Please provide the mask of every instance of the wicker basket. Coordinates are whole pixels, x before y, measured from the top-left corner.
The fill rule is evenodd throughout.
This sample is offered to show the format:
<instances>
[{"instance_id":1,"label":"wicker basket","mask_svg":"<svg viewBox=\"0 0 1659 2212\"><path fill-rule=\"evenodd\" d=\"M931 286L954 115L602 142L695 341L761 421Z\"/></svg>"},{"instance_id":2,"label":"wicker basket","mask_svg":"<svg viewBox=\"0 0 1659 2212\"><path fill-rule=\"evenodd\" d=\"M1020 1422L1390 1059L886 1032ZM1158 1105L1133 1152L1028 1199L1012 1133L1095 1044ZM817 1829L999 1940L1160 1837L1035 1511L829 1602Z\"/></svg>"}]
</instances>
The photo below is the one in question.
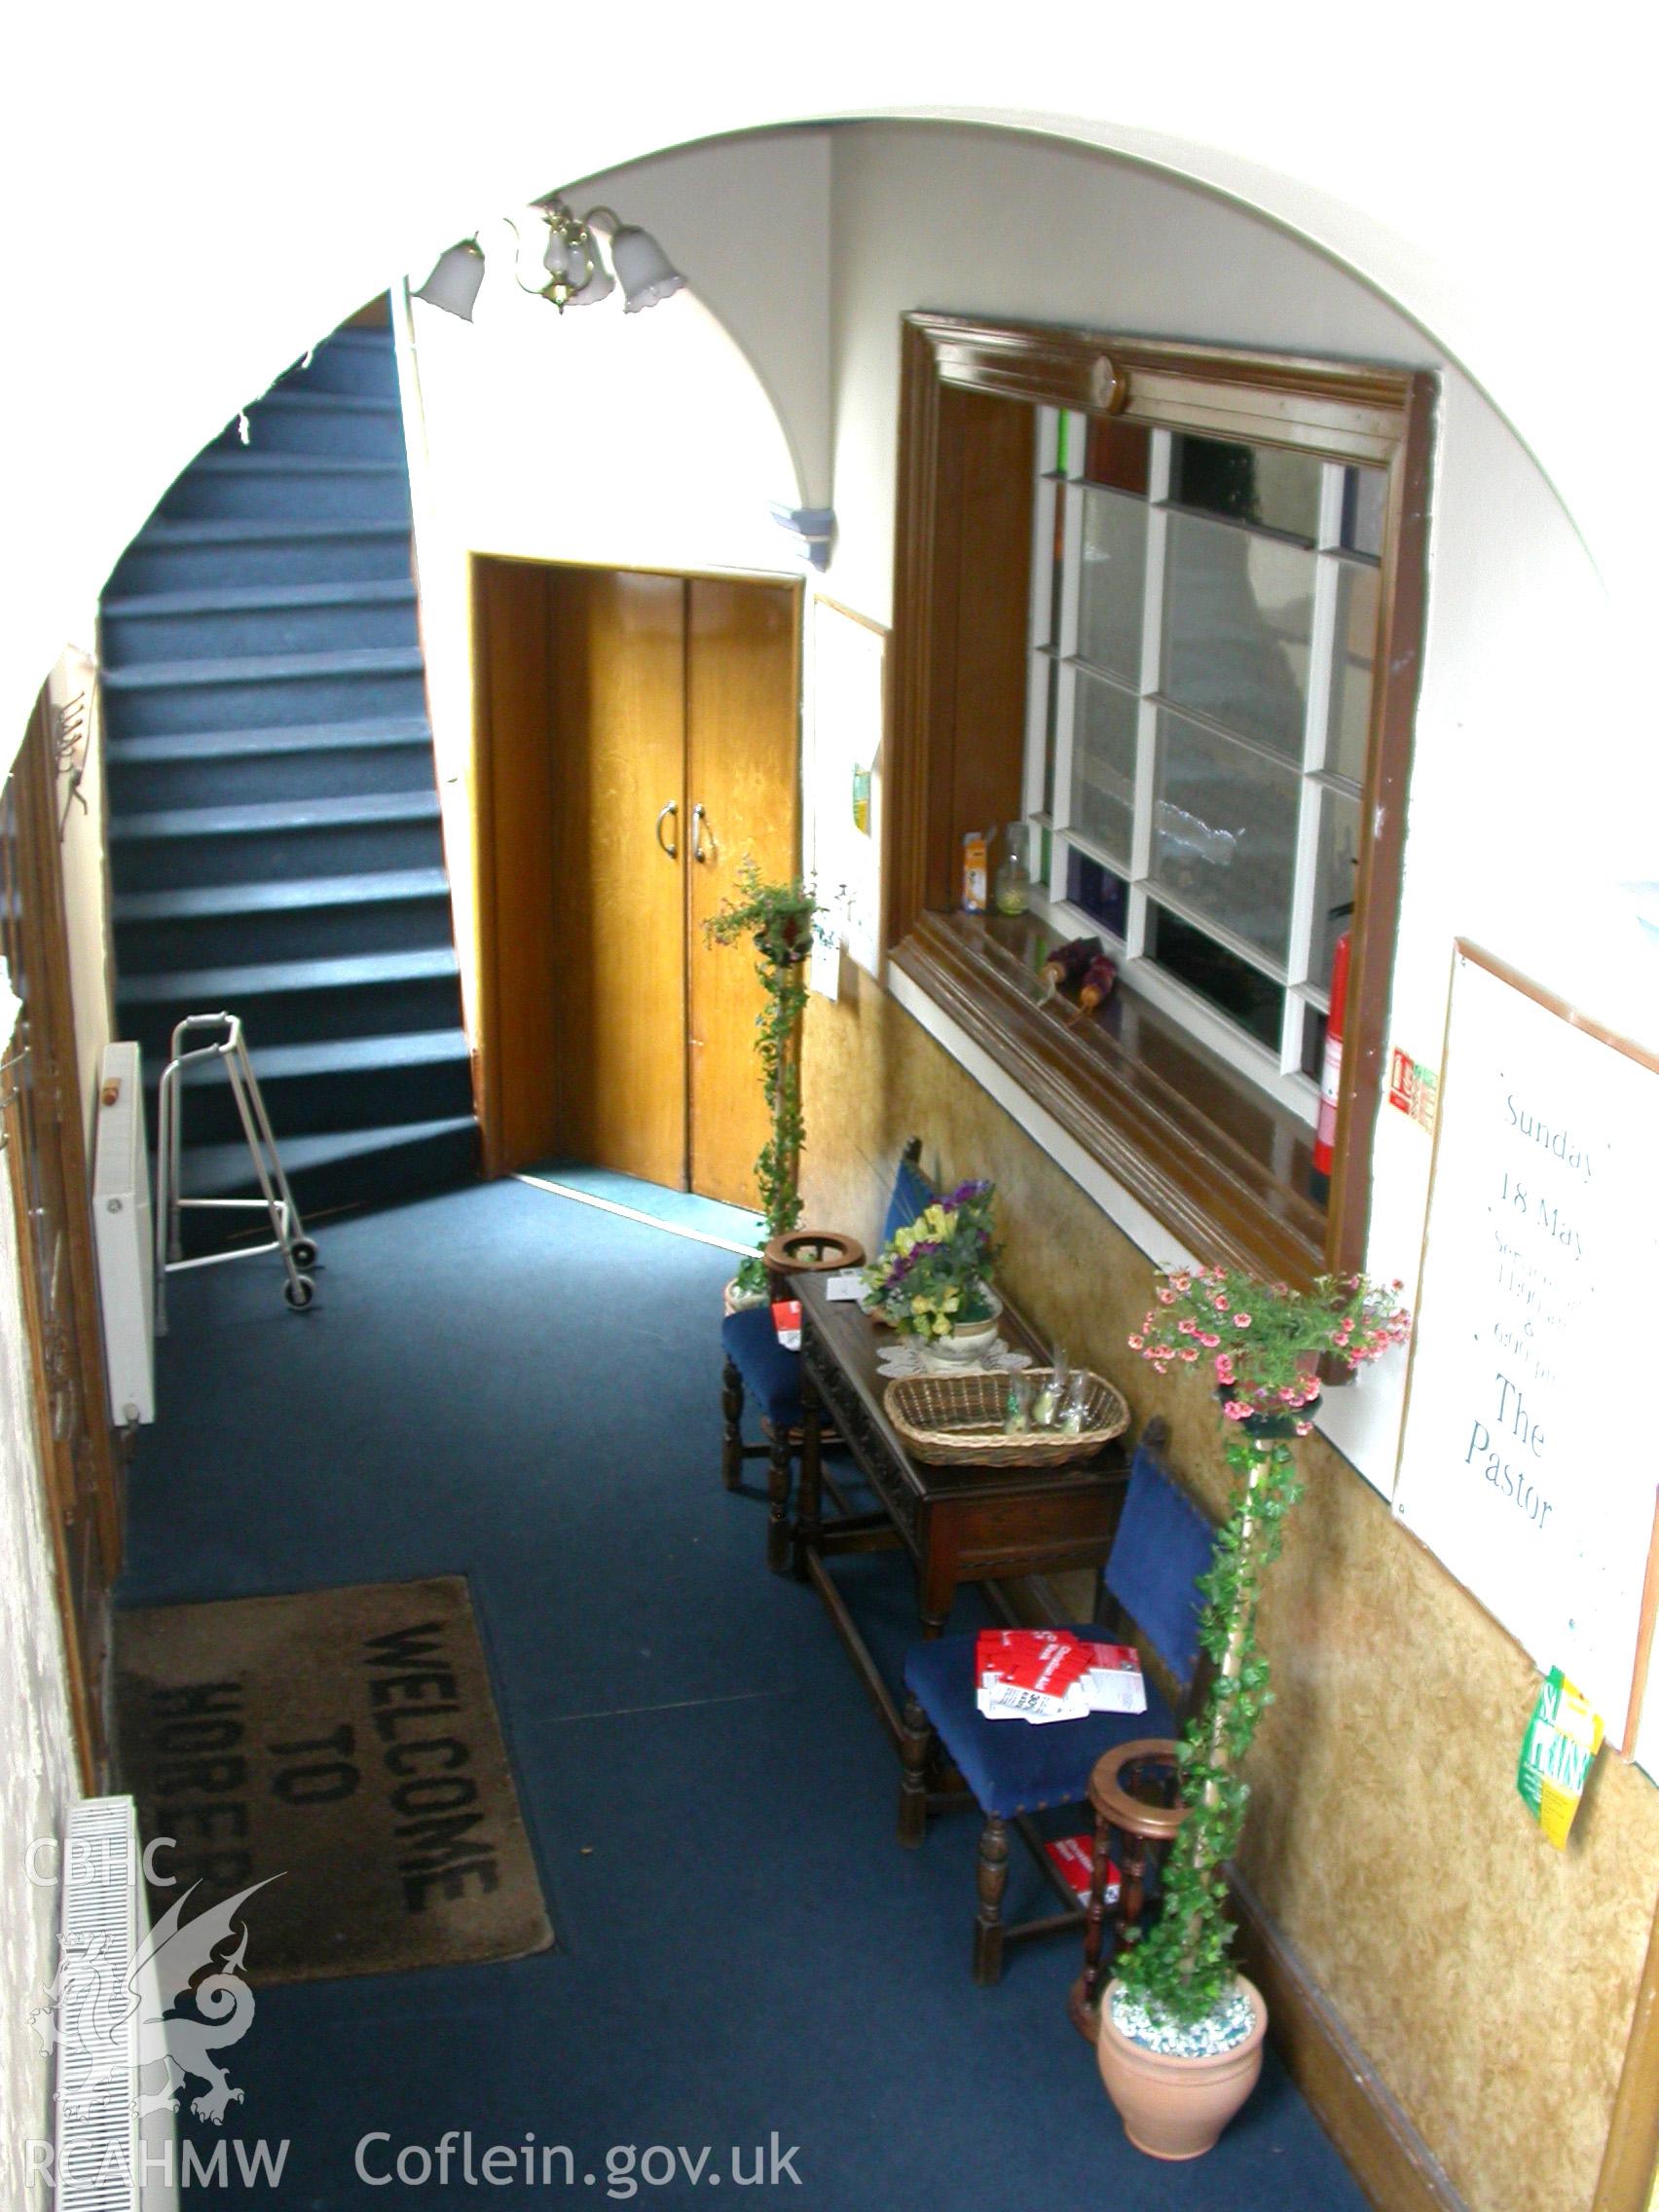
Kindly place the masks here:
<instances>
[{"instance_id":1,"label":"wicker basket","mask_svg":"<svg viewBox=\"0 0 1659 2212\"><path fill-rule=\"evenodd\" d=\"M1084 1426L1076 1435L1053 1429L1008 1435L1003 1428L1010 1376L1004 1372L901 1378L889 1383L885 1396L886 1413L915 1459L935 1464L1055 1466L1090 1457L1127 1426L1128 1408L1116 1388L1099 1376L1085 1371L1086 1402ZM1027 1372L1036 1390L1051 1370L1033 1369Z\"/></svg>"}]
</instances>

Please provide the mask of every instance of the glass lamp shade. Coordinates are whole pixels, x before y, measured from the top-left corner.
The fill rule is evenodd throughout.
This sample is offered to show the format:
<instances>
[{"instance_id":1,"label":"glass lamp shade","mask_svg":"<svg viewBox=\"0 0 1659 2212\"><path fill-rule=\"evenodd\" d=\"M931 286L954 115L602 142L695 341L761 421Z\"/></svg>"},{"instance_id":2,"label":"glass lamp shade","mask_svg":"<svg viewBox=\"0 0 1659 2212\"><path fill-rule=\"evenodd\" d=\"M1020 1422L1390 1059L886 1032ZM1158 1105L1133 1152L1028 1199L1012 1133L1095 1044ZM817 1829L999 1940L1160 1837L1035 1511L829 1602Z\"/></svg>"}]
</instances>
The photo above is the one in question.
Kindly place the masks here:
<instances>
[{"instance_id":1,"label":"glass lamp shade","mask_svg":"<svg viewBox=\"0 0 1659 2212\"><path fill-rule=\"evenodd\" d=\"M571 295L568 305L577 307L597 304L607 298L615 288L616 280L595 250L593 275L581 288Z\"/></svg>"},{"instance_id":2,"label":"glass lamp shade","mask_svg":"<svg viewBox=\"0 0 1659 2212\"><path fill-rule=\"evenodd\" d=\"M617 278L624 288L626 313L635 313L659 302L684 286L685 278L673 267L656 240L643 229L631 225L618 227L611 241L611 257Z\"/></svg>"},{"instance_id":3,"label":"glass lamp shade","mask_svg":"<svg viewBox=\"0 0 1659 2212\"><path fill-rule=\"evenodd\" d=\"M473 239L454 244L443 253L426 280L413 296L470 322L475 302L485 275L485 259L477 240Z\"/></svg>"}]
</instances>

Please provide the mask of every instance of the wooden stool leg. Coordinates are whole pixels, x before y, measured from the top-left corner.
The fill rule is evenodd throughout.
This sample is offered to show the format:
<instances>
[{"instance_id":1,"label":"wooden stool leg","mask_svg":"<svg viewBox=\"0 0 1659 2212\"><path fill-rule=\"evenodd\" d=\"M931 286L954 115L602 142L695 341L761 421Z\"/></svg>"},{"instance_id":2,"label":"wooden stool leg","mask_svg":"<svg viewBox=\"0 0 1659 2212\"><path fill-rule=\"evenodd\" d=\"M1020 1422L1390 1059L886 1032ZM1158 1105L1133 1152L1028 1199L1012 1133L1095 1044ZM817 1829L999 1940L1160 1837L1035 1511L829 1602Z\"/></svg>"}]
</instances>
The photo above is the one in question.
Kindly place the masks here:
<instances>
[{"instance_id":1,"label":"wooden stool leg","mask_svg":"<svg viewBox=\"0 0 1659 2212\"><path fill-rule=\"evenodd\" d=\"M1119 1917L1120 1936L1137 1926L1144 1908L1149 1857L1147 1841L1141 1835L1125 1834Z\"/></svg>"},{"instance_id":2,"label":"wooden stool leg","mask_svg":"<svg viewBox=\"0 0 1659 2212\"><path fill-rule=\"evenodd\" d=\"M724 1487L729 1491L737 1491L741 1482L743 1456L741 1422L745 1400L745 1391L740 1372L728 1355L724 1360L721 1392L723 1430L721 1468Z\"/></svg>"},{"instance_id":3,"label":"wooden stool leg","mask_svg":"<svg viewBox=\"0 0 1659 2212\"><path fill-rule=\"evenodd\" d=\"M1004 1936L1000 1910L1007 1880L1009 1851L1006 1822L994 1814L986 1819L978 1849L977 1883L978 1904L973 1949L973 1974L977 1984L992 1985L1002 1976Z\"/></svg>"},{"instance_id":4,"label":"wooden stool leg","mask_svg":"<svg viewBox=\"0 0 1659 2212\"><path fill-rule=\"evenodd\" d=\"M898 1837L901 1845L914 1850L925 1841L927 1821L927 1766L932 1745L932 1728L925 1711L913 1695L906 1695L903 1715L902 1773Z\"/></svg>"},{"instance_id":5,"label":"wooden stool leg","mask_svg":"<svg viewBox=\"0 0 1659 2212\"><path fill-rule=\"evenodd\" d=\"M1107 1822L1096 1817L1092 1851L1090 1887L1087 1912L1083 1969L1069 1995L1070 2016L1086 2039L1093 2042L1098 2032L1098 2003L1103 1977L1101 1966L1107 1912L1105 1898L1113 1834Z\"/></svg>"},{"instance_id":6,"label":"wooden stool leg","mask_svg":"<svg viewBox=\"0 0 1659 2212\"><path fill-rule=\"evenodd\" d=\"M783 1574L790 1566L790 1540L789 1508L792 1480L792 1455L788 1430L767 1423L769 1469L768 1486L769 1505L766 1559L772 1572Z\"/></svg>"}]
</instances>

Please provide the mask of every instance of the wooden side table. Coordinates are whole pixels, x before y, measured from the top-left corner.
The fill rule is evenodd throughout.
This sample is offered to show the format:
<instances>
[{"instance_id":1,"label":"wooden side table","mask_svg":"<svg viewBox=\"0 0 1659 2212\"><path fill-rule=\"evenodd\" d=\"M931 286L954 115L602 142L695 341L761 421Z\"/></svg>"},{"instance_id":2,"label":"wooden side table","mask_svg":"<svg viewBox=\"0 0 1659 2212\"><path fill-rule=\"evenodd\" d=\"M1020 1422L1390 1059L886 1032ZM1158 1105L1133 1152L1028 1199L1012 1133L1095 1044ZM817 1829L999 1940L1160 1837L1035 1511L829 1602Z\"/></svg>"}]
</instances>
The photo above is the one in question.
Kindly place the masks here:
<instances>
[{"instance_id":1,"label":"wooden side table","mask_svg":"<svg viewBox=\"0 0 1659 2212\"><path fill-rule=\"evenodd\" d=\"M806 1273L790 1278L802 1309L801 1389L804 1422L793 1553L795 1573L815 1585L898 1752L903 1734L899 1707L828 1567L836 1553L904 1546L914 1562L922 1634L932 1639L941 1632L959 1585L1102 1565L1110 1551L1127 1481L1127 1455L1116 1441L1090 1461L1060 1467L933 1465L913 1459L884 1411L887 1381L877 1366L880 1345L894 1340L855 1304L830 1301L823 1276ZM828 1416L880 1501L875 1512L824 1519L821 1433ZM1046 1355L1040 1339L1018 1315L1005 1308L1001 1334L1038 1361Z\"/></svg>"}]
</instances>

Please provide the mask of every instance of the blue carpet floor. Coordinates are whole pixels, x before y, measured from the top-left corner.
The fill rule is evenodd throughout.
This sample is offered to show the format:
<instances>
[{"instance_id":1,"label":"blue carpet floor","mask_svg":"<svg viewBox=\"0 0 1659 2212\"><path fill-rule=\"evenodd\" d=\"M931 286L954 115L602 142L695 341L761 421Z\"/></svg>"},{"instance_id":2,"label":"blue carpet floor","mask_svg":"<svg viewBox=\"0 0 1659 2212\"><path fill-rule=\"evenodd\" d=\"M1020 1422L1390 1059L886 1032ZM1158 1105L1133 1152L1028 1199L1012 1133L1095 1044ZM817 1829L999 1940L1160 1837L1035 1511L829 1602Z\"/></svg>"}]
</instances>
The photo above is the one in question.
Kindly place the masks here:
<instances>
[{"instance_id":1,"label":"blue carpet floor","mask_svg":"<svg viewBox=\"0 0 1659 2212\"><path fill-rule=\"evenodd\" d=\"M1095 2205L1144 2212L1361 2212L1363 2199L1277 2063L1209 2159L1163 2167L1129 2150L1063 2007L1076 1957L1066 1941L1019 1950L994 1991L969 1980L975 1824L946 1820L913 1855L895 1845L896 1765L813 1594L763 1570L763 1514L719 1483L719 1293L731 1260L719 1250L509 1181L324 1227L316 1308L289 1314L270 1259L174 1279L161 1410L132 1469L126 1605L466 1571L559 1947L520 1962L260 1989L256 1919L248 1958L258 2017L234 2055L231 2132L291 2144L278 2201L296 2207L563 2201L566 2166L555 2157L545 2183L370 2187L353 2166L360 2139L369 2174L388 2174L400 2149L469 2129L474 2143L569 2147L578 2199L690 2204L775 2138L793 2165L740 2198L839 2212L948 2204L956 2212ZM897 1648L915 1618L901 1561L844 1561L884 1644ZM708 2146L701 2181L660 2178L682 2146L694 2166ZM252 2201L239 2187L189 2192L195 2205Z\"/></svg>"}]
</instances>

